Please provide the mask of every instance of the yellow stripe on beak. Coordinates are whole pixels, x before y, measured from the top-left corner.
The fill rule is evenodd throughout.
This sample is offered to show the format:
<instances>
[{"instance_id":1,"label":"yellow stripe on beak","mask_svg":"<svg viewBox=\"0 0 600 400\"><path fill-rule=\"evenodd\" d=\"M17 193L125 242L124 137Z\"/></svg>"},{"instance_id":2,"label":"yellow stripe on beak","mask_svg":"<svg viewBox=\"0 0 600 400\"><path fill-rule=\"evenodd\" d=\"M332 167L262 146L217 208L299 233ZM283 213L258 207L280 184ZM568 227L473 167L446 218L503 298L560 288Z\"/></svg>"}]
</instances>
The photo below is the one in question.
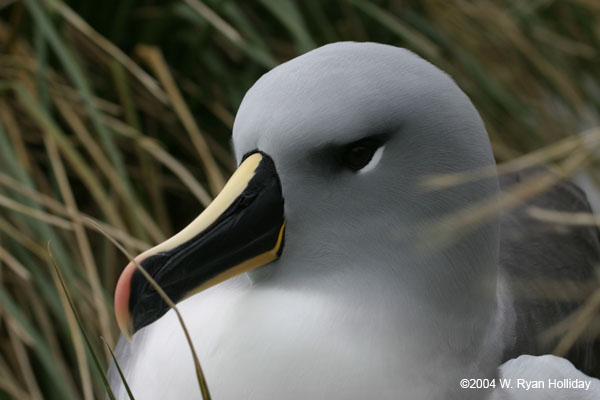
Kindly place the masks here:
<instances>
[{"instance_id":1,"label":"yellow stripe on beak","mask_svg":"<svg viewBox=\"0 0 600 400\"><path fill-rule=\"evenodd\" d=\"M281 185L272 159L264 153L256 152L247 156L220 193L208 207L184 229L169 239L134 258L157 282L174 301L178 302L191 295L230 278L275 260L282 251L285 223L283 215L283 201ZM115 291L115 314L120 327L124 334L128 335L156 320L169 309L136 268L135 263L130 263L122 273Z\"/></svg>"}]
</instances>

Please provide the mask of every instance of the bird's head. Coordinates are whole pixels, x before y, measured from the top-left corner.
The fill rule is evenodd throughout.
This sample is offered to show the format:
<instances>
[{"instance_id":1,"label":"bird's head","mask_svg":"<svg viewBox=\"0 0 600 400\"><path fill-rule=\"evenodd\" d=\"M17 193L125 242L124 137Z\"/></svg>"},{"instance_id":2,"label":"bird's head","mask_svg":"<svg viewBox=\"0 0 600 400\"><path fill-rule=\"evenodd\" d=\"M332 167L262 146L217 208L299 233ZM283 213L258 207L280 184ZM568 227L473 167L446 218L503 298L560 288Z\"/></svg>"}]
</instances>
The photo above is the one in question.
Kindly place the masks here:
<instances>
[{"instance_id":1,"label":"bird's head","mask_svg":"<svg viewBox=\"0 0 600 400\"><path fill-rule=\"evenodd\" d=\"M494 164L489 140L480 117L467 97L445 73L409 51L390 46L368 43L337 43L317 49L277 67L262 77L247 93L237 114L233 131L234 148L239 167L221 193L203 213L180 233L135 258L175 302L203 289L281 258L269 266L273 273L295 279L310 276L316 279L333 271L353 273L349 265L362 266L363 277L391 274L420 291L427 284L443 283L452 271L398 269L393 271L377 269L378 259L397 260L403 257L400 253L410 251L411 243L403 233L498 193L497 180L489 179L431 192L422 191L422 179L433 174L460 172ZM119 281L115 295L116 316L122 331L128 335L151 323L168 311L168 307L133 264L128 264ZM468 239L470 248L489 246L490 254L477 256L463 267L467 274L495 257L497 226L490 223Z\"/></svg>"}]
</instances>

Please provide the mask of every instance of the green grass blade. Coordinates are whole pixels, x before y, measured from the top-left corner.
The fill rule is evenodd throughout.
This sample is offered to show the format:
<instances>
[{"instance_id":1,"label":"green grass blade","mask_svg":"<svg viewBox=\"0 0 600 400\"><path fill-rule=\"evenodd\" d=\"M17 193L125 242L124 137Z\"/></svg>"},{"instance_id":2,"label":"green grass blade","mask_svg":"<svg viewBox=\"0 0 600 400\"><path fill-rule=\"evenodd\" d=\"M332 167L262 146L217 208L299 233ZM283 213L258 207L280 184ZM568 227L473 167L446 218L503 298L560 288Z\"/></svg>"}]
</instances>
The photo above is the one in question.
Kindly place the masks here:
<instances>
[{"instance_id":1,"label":"green grass blade","mask_svg":"<svg viewBox=\"0 0 600 400\"><path fill-rule=\"evenodd\" d=\"M135 265L137 269L160 296L163 300L175 313L186 338L192 357L196 374L197 381L203 400L212 400L206 379L190 335L182 316L177 306L161 287L150 275L126 250L118 241L112 237L101 227L94 222L98 231L104 235Z\"/></svg>"},{"instance_id":2,"label":"green grass blade","mask_svg":"<svg viewBox=\"0 0 600 400\"><path fill-rule=\"evenodd\" d=\"M131 400L134 400L134 397L132 393L125 377L121 369L118 361L116 357L115 356L113 351L109 345L103 337L101 337L101 339L104 343L108 349L111 355L113 361L118 372L122 382L124 385L128 395Z\"/></svg>"},{"instance_id":3,"label":"green grass blade","mask_svg":"<svg viewBox=\"0 0 600 400\"><path fill-rule=\"evenodd\" d=\"M53 388L56 392L56 396L52 397L59 399L77 399L77 397L64 381L57 368L52 354L48 349L39 333L33 327L19 307L19 305L12 300L10 295L6 292L4 288L0 286L0 305L5 313L9 313L20 325L34 341L33 350L38 357L44 370L51 378L53 382Z\"/></svg>"},{"instance_id":4,"label":"green grass blade","mask_svg":"<svg viewBox=\"0 0 600 400\"><path fill-rule=\"evenodd\" d=\"M67 288L59 267L56 263L50 249L50 241L48 244L48 250L50 257L51 264L59 279L61 286L68 301L70 308L74 315L89 352L91 355L97 370L100 375L108 396L112 400L116 400L108 382L104 369L101 365L99 360L93 349L78 313L75 308L70 294Z\"/></svg>"},{"instance_id":5,"label":"green grass blade","mask_svg":"<svg viewBox=\"0 0 600 400\"><path fill-rule=\"evenodd\" d=\"M44 35L76 87L81 94L92 123L100 138L109 156L123 180L128 182L127 176L123 162L113 140L112 135L102 122L100 115L92 100L93 94L79 65L67 47L62 41L50 19L44 7L44 3L34 0L25 0L25 3L33 18L37 26Z\"/></svg>"},{"instance_id":6,"label":"green grass blade","mask_svg":"<svg viewBox=\"0 0 600 400\"><path fill-rule=\"evenodd\" d=\"M402 21L402 20L391 13L386 11L372 2L364 0L345 0L349 3L352 4L364 13L378 22L402 39L408 47L429 59L436 59L439 55L439 48L425 36Z\"/></svg>"},{"instance_id":7,"label":"green grass blade","mask_svg":"<svg viewBox=\"0 0 600 400\"><path fill-rule=\"evenodd\" d=\"M265 8L277 18L287 30L291 33L294 38L300 53L303 53L311 50L315 48L316 44L309 33L302 15L292 0L261 0L261 2Z\"/></svg>"}]
</instances>

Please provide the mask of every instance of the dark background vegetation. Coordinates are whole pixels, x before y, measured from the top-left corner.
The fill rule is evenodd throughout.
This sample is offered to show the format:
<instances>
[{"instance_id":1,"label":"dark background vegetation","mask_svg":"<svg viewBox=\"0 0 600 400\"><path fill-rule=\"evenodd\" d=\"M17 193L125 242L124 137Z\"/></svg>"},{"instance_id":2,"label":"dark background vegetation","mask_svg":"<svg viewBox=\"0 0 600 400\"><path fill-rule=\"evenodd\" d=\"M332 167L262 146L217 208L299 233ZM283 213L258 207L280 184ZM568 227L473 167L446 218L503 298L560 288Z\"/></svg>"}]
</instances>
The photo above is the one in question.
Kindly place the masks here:
<instances>
[{"instance_id":1,"label":"dark background vegetation","mask_svg":"<svg viewBox=\"0 0 600 400\"><path fill-rule=\"evenodd\" d=\"M593 0L489 0L467 1L268 0L254 1L200 0L165 1L107 0L0 0L0 398L35 399L102 398L103 384L53 267L49 249L62 273L93 350L104 368L109 357L100 335L113 347L118 335L112 315L112 293L118 274L127 261L96 229L92 217L135 254L175 232L200 212L234 168L229 145L234 116L245 92L264 73L280 63L326 43L345 40L382 42L409 48L449 73L473 101L485 120L498 161L507 161L555 143L554 153L534 153L538 161L568 161L572 152L581 148L578 135L597 126L600 109L600 2ZM591 182L596 179L596 168L592 158L585 165Z\"/></svg>"}]
</instances>

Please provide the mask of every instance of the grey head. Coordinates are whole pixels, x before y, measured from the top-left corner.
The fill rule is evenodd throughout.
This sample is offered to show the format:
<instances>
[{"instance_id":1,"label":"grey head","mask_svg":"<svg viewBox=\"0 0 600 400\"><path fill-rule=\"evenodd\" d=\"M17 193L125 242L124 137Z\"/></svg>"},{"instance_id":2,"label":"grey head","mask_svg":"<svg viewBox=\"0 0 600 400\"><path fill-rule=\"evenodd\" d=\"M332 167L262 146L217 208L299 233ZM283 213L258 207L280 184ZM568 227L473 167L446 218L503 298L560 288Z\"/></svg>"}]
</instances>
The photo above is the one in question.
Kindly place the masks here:
<instances>
[{"instance_id":1,"label":"grey head","mask_svg":"<svg viewBox=\"0 0 600 400\"><path fill-rule=\"evenodd\" d=\"M468 297L455 295L457 290L463 292L472 283L478 291L481 276L494 279L497 260L498 233L496 223L490 223L435 259L419 260L421 256L408 254L414 246L415 236L402 236L402 232L416 232L427 224L496 194L498 190L497 179L492 179L434 192L425 192L421 185L425 177L434 174L466 171L494 164L490 143L481 119L470 101L449 76L408 50L382 44L344 42L323 46L277 67L265 75L248 91L237 114L233 132L233 142L237 159L253 149L264 151L274 159L282 184L288 223L285 250L280 261L268 267L275 274L292 274L296 282L312 277L322 281L325 275L335 274L338 282L340 269L346 268L345 275L361 274L367 282L375 277L404 282L404 293L439 293L438 299L445 307ZM379 151L364 169L356 171L344 163L343 154L364 141L372 139ZM391 271L379 266L391 264L398 266Z\"/></svg>"}]
</instances>

